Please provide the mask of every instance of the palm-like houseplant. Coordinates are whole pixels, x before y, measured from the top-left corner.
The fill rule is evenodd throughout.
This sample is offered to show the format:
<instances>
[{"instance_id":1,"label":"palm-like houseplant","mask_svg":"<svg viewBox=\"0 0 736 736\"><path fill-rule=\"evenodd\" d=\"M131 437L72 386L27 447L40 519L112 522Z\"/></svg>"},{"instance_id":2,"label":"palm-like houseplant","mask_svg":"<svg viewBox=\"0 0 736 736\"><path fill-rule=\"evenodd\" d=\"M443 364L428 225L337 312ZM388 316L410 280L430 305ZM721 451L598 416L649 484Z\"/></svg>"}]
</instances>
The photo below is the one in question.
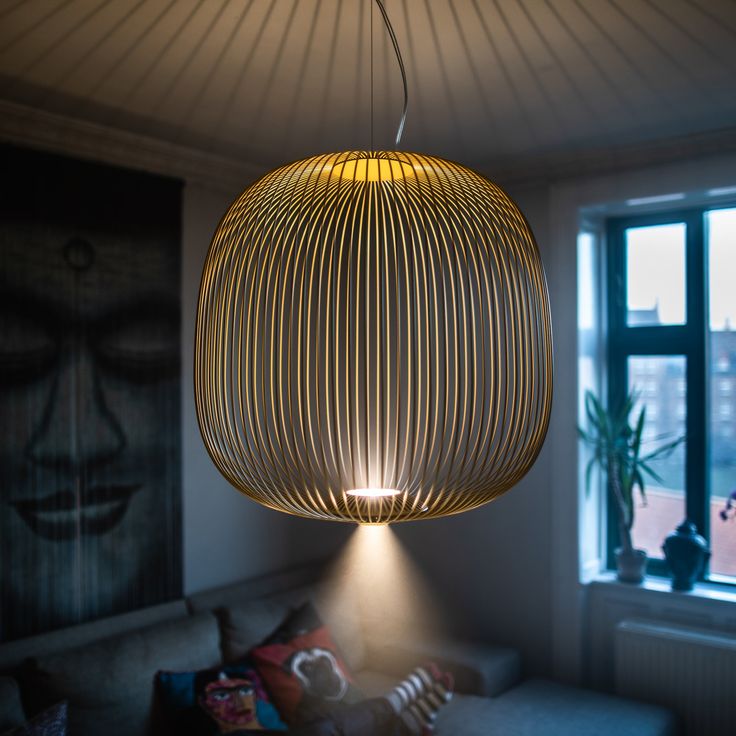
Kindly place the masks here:
<instances>
[{"instance_id":1,"label":"palm-like houseplant","mask_svg":"<svg viewBox=\"0 0 736 736\"><path fill-rule=\"evenodd\" d=\"M661 483L661 479L649 463L669 456L683 440L684 435L659 446L655 449L644 452L642 439L646 416L646 406L642 407L633 423L631 416L639 397L636 391L630 392L619 405L608 410L592 392L585 391L585 410L588 427L578 429L581 440L590 448L592 455L586 466L586 488L590 487L591 473L598 466L605 475L608 491L613 500L617 515L617 523L620 547L616 551L618 574L619 579L626 582L642 582L646 560L646 551L633 548L631 533L634 521L636 491L646 503L646 476Z\"/></svg>"}]
</instances>

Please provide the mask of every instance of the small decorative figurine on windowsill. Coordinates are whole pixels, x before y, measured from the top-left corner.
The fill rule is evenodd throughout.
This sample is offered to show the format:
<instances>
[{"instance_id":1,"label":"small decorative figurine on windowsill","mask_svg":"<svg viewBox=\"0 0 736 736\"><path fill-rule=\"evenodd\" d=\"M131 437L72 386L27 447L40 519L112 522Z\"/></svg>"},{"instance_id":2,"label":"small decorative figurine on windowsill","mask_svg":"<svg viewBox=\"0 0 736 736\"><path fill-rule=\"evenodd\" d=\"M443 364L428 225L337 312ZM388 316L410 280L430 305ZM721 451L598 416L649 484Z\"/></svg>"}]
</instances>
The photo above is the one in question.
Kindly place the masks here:
<instances>
[{"instance_id":1,"label":"small decorative figurine on windowsill","mask_svg":"<svg viewBox=\"0 0 736 736\"><path fill-rule=\"evenodd\" d=\"M690 521L685 519L674 532L667 536L662 546L665 558L673 576L672 583L672 589L678 591L691 591L702 572L711 554L705 539L697 533L697 527Z\"/></svg>"}]
</instances>

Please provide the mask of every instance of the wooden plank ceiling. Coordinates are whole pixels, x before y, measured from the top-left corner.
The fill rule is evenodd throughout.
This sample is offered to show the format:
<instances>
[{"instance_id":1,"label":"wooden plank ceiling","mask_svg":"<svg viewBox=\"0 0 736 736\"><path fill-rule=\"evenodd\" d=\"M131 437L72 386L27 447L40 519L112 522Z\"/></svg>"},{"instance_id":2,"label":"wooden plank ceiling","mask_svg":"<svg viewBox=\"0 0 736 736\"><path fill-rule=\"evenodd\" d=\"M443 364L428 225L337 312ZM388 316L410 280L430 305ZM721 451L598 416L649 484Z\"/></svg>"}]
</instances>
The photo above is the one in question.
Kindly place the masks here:
<instances>
[{"instance_id":1,"label":"wooden plank ceiling","mask_svg":"<svg viewBox=\"0 0 736 736\"><path fill-rule=\"evenodd\" d=\"M370 147L370 31L373 18L375 147L390 147L401 106L400 76L379 16L370 0L0 0L0 98L39 109L159 138L267 167L319 151ZM736 0L386 0L405 57L410 89L410 103L403 148L438 154L488 169L508 167L513 161L576 156L672 138L736 130Z\"/></svg>"}]
</instances>

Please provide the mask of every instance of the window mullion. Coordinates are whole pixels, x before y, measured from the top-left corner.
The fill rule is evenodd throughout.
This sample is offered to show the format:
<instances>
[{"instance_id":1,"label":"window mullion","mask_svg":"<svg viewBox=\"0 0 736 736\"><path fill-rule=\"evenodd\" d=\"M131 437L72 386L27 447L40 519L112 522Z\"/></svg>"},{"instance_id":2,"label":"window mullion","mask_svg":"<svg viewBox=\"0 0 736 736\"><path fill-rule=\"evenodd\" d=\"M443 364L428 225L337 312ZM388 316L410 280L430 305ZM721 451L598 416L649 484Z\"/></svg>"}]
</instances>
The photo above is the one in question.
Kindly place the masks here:
<instances>
[{"instance_id":1,"label":"window mullion","mask_svg":"<svg viewBox=\"0 0 736 736\"><path fill-rule=\"evenodd\" d=\"M625 327L619 330L617 334L610 339L614 350L631 355L687 355L692 345L692 333L684 326L660 326L658 327Z\"/></svg>"},{"instance_id":2,"label":"window mullion","mask_svg":"<svg viewBox=\"0 0 736 736\"><path fill-rule=\"evenodd\" d=\"M687 322L688 344L687 354L686 483L686 508L688 518L696 524L700 533L709 539L709 498L707 410L708 405L707 382L707 354L707 250L704 239L703 210L689 212L687 219Z\"/></svg>"}]
</instances>

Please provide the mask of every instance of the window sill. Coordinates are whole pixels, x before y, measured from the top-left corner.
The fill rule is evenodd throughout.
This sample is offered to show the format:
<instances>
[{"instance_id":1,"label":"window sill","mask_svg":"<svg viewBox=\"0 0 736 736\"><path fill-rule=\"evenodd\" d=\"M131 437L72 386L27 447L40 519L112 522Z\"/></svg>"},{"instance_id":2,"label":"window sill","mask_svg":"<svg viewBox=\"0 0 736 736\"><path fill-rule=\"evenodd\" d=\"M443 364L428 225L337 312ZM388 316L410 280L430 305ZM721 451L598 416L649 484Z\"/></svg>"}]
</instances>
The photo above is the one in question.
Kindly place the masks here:
<instances>
[{"instance_id":1,"label":"window sill","mask_svg":"<svg viewBox=\"0 0 736 736\"><path fill-rule=\"evenodd\" d=\"M736 586L726 584L710 583L698 583L692 591L672 591L669 579L648 576L642 584L623 583L617 580L614 572L608 571L600 573L588 581L588 585L596 586L600 585L627 597L652 596L666 596L673 601L689 602L695 604L702 602L711 601L717 604L736 604Z\"/></svg>"}]
</instances>

